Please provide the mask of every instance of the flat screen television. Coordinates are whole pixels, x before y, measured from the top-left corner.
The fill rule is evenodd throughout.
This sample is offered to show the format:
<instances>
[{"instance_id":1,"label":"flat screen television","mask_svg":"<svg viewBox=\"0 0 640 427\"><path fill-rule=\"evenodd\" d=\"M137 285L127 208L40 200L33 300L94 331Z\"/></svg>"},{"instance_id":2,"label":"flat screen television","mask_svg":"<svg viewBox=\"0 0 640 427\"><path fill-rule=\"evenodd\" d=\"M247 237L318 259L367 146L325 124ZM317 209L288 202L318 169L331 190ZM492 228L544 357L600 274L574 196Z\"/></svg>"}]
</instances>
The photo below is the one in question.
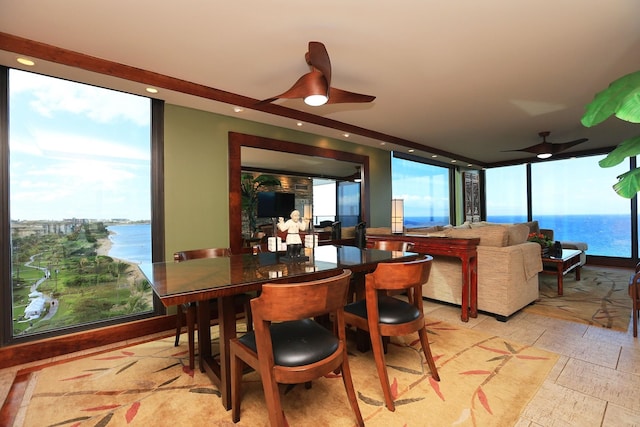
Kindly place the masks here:
<instances>
[{"instance_id":1,"label":"flat screen television","mask_svg":"<svg viewBox=\"0 0 640 427\"><path fill-rule=\"evenodd\" d=\"M257 216L260 218L267 218L282 217L286 219L295 208L295 194L291 193L277 192L258 192L258 203Z\"/></svg>"}]
</instances>

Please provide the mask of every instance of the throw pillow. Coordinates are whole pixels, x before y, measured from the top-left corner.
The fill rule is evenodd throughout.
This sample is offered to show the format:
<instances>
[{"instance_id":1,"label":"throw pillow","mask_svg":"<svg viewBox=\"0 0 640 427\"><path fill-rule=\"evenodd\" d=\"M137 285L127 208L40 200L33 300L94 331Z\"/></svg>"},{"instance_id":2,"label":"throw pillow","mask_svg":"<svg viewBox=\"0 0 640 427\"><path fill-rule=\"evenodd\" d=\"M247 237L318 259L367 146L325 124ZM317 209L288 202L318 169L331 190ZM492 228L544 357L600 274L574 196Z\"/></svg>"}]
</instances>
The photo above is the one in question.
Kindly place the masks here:
<instances>
[{"instance_id":1,"label":"throw pillow","mask_svg":"<svg viewBox=\"0 0 640 427\"><path fill-rule=\"evenodd\" d=\"M508 237L507 228L503 226L487 226L474 229L451 229L446 231L447 237L456 238L480 238L479 246L503 247L507 245Z\"/></svg>"}]
</instances>

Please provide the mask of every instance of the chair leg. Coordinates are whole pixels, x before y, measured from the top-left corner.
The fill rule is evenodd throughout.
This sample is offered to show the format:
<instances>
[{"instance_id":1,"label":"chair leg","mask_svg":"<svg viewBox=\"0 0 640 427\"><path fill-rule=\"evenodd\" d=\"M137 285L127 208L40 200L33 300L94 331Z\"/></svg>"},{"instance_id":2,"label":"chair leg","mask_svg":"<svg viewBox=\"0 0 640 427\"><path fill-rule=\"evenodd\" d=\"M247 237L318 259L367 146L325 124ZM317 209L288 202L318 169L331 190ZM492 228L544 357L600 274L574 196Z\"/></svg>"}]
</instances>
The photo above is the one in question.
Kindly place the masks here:
<instances>
[{"instance_id":1,"label":"chair leg","mask_svg":"<svg viewBox=\"0 0 640 427\"><path fill-rule=\"evenodd\" d=\"M187 318L188 345L189 347L189 368L193 371L195 364L195 330L196 320L195 322L196 314L196 308L195 304L189 304L187 308L186 318Z\"/></svg>"},{"instance_id":2,"label":"chair leg","mask_svg":"<svg viewBox=\"0 0 640 427\"><path fill-rule=\"evenodd\" d=\"M231 399L232 419L234 423L240 422L240 411L242 395L241 386L242 378L244 367L244 363L241 358L236 357L232 347L231 352Z\"/></svg>"},{"instance_id":3,"label":"chair leg","mask_svg":"<svg viewBox=\"0 0 640 427\"><path fill-rule=\"evenodd\" d=\"M285 421L280 398L278 385L269 374L266 374L261 370L261 377L265 398L267 408L271 427L285 427Z\"/></svg>"},{"instance_id":4,"label":"chair leg","mask_svg":"<svg viewBox=\"0 0 640 427\"><path fill-rule=\"evenodd\" d=\"M386 367L383 345L383 340L377 328L370 328L371 344L377 371L382 388L387 408L391 411L395 411L395 407L391 393L389 379Z\"/></svg>"},{"instance_id":5,"label":"chair leg","mask_svg":"<svg viewBox=\"0 0 640 427\"><path fill-rule=\"evenodd\" d=\"M422 347L424 353L433 379L437 381L440 381L439 375L432 355L427 335L426 329L423 327L418 331Z\"/></svg>"},{"instance_id":6,"label":"chair leg","mask_svg":"<svg viewBox=\"0 0 640 427\"><path fill-rule=\"evenodd\" d=\"M358 426L363 427L364 425L364 421L358 405L357 399L347 358L347 353L345 349L343 356L343 360L341 369L343 382L346 390L349 402L356 417L357 423Z\"/></svg>"}]
</instances>

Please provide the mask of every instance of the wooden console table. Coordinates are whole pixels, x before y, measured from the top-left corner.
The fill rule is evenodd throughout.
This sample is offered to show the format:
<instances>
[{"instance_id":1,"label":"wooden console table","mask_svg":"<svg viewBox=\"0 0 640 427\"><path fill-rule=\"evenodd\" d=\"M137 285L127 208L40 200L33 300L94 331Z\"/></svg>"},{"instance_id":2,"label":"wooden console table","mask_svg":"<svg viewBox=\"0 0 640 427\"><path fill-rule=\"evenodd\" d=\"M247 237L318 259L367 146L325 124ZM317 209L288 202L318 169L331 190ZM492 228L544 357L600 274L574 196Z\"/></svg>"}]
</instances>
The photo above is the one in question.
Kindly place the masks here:
<instances>
[{"instance_id":1,"label":"wooden console table","mask_svg":"<svg viewBox=\"0 0 640 427\"><path fill-rule=\"evenodd\" d=\"M411 234L393 234L391 235L367 235L367 246L372 247L375 240L398 240L410 242L414 244L414 252L422 253L434 256L447 256L459 258L462 264L462 288L461 321L468 322L469 317L477 318L477 247L480 241L479 238L464 239L443 237L428 237L423 235Z\"/></svg>"}]
</instances>

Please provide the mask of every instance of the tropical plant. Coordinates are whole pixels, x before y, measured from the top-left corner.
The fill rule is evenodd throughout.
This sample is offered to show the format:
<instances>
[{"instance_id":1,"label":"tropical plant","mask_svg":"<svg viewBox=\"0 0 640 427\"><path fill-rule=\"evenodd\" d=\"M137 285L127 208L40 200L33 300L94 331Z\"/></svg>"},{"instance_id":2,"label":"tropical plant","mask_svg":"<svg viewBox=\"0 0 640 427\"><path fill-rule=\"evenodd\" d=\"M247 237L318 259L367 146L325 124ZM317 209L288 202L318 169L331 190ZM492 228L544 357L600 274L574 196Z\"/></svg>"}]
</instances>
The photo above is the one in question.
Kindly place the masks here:
<instances>
[{"instance_id":1,"label":"tropical plant","mask_svg":"<svg viewBox=\"0 0 640 427\"><path fill-rule=\"evenodd\" d=\"M612 115L622 120L634 123L640 123L640 70L622 77L614 81L604 90L596 94L593 101L586 106L586 112L581 120L582 124L587 127L594 126L602 122ZM603 159L599 163L600 167L606 168L618 165L627 157L632 157L640 154L640 134L622 142ZM618 181L613 187L614 191L619 195L626 198L632 198L640 189L640 167L617 176Z\"/></svg>"},{"instance_id":2,"label":"tropical plant","mask_svg":"<svg viewBox=\"0 0 640 427\"><path fill-rule=\"evenodd\" d=\"M281 181L272 175L259 175L254 177L252 173L245 173L241 175L241 205L243 213L247 215L247 219L249 224L249 233L252 235L257 231L257 210L258 194L263 188L277 186L281 186Z\"/></svg>"}]
</instances>

